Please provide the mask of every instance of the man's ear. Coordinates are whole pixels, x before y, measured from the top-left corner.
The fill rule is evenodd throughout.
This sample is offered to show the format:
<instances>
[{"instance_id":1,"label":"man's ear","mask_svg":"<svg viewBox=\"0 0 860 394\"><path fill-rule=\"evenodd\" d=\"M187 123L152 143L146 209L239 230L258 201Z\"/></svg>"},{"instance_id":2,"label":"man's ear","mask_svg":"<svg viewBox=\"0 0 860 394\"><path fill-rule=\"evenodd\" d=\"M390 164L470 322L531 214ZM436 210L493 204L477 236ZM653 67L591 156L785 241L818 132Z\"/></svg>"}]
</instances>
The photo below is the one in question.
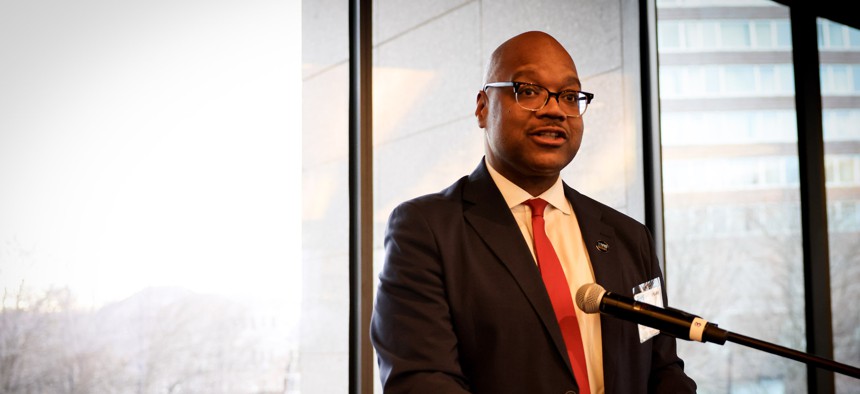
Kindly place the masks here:
<instances>
[{"instance_id":1,"label":"man's ear","mask_svg":"<svg viewBox=\"0 0 860 394\"><path fill-rule=\"evenodd\" d=\"M488 97L485 92L482 90L478 92L476 102L476 106L475 115L478 121L478 125L482 129L486 127L486 120L488 108L487 109L488 101Z\"/></svg>"}]
</instances>

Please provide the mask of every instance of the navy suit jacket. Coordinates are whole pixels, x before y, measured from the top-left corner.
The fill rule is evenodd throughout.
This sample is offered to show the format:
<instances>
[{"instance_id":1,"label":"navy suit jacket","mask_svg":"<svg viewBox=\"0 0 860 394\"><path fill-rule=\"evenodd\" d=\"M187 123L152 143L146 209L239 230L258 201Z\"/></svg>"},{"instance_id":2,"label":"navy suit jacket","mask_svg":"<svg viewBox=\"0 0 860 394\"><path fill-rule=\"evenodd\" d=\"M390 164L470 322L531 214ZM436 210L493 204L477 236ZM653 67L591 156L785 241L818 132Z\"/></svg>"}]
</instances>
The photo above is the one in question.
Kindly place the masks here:
<instances>
[{"instance_id":1,"label":"navy suit jacket","mask_svg":"<svg viewBox=\"0 0 860 394\"><path fill-rule=\"evenodd\" d=\"M376 349L385 393L578 393L557 321L536 264L514 218L482 161L475 171L439 193L413 199L398 206L391 215L385 237L385 255L371 327L371 340ZM630 297L635 286L662 275L649 231L640 223L564 185L565 194L575 210L597 283L609 291ZM695 383L683 373L683 362L677 357L675 339L663 333L641 344L636 324L601 315L605 393L695 393ZM600 240L609 247L604 253L595 247Z\"/></svg>"}]
</instances>

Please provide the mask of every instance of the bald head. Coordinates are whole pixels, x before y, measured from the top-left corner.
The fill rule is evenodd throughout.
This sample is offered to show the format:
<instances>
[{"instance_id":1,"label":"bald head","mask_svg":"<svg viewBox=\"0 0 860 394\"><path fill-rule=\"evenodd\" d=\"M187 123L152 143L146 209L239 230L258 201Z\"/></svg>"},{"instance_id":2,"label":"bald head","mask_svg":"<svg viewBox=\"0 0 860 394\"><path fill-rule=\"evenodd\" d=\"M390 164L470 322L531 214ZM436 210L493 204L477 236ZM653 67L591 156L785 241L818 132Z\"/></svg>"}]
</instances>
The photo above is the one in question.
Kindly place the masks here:
<instances>
[{"instance_id":1,"label":"bald head","mask_svg":"<svg viewBox=\"0 0 860 394\"><path fill-rule=\"evenodd\" d=\"M551 57L563 66L570 67L575 73L575 65L567 50L552 36L546 33L538 31L529 31L510 38L494 50L490 57L484 78L484 83L502 80L507 80L507 76L515 69L522 66L531 64L537 66L543 66L539 63L545 60L542 56L550 53L556 56Z\"/></svg>"},{"instance_id":2,"label":"bald head","mask_svg":"<svg viewBox=\"0 0 860 394\"><path fill-rule=\"evenodd\" d=\"M507 179L534 196L539 195L556 183L561 170L571 161L579 149L583 132L582 116L568 115L561 104L559 92L581 90L581 84L572 57L555 38L543 32L531 31L516 36L504 42L492 54L488 63L484 88L477 93L475 114L479 127L485 130L485 155L488 165ZM554 100L547 96L544 105L537 109L521 106L517 98L519 86L524 84L534 86L522 92L526 95L539 92L533 87L539 87L556 96Z\"/></svg>"}]
</instances>

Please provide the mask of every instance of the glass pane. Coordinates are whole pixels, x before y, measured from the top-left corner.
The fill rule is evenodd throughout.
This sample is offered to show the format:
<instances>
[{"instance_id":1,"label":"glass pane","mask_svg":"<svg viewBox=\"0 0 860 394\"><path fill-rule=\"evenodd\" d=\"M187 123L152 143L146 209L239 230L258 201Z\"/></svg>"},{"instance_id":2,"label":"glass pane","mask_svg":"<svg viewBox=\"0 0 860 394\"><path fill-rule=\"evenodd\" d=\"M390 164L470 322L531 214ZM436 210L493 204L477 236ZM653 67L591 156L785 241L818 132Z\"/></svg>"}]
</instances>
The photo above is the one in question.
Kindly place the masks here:
<instances>
[{"instance_id":1,"label":"glass pane","mask_svg":"<svg viewBox=\"0 0 860 394\"><path fill-rule=\"evenodd\" d=\"M837 50L843 50L845 45L844 41L843 36L844 29L842 25L834 23L828 23L827 26L828 37L827 41L828 43L828 47Z\"/></svg>"},{"instance_id":2,"label":"glass pane","mask_svg":"<svg viewBox=\"0 0 860 394\"><path fill-rule=\"evenodd\" d=\"M851 69L848 65L840 64L821 64L821 77L822 95L826 95L833 96L850 94L853 89L851 78Z\"/></svg>"},{"instance_id":3,"label":"glass pane","mask_svg":"<svg viewBox=\"0 0 860 394\"><path fill-rule=\"evenodd\" d=\"M677 23L671 23L666 25L664 29L660 33L660 40L665 43L667 50L672 50L677 49L681 47L681 41L680 30L681 26Z\"/></svg>"},{"instance_id":4,"label":"glass pane","mask_svg":"<svg viewBox=\"0 0 860 394\"><path fill-rule=\"evenodd\" d=\"M791 49L791 35L790 22L785 20L776 20L778 48L783 49Z\"/></svg>"},{"instance_id":5,"label":"glass pane","mask_svg":"<svg viewBox=\"0 0 860 394\"><path fill-rule=\"evenodd\" d=\"M639 74L638 55L624 55L624 40L637 40L637 5L629 2L599 3L586 2L568 3L544 1L517 3L445 1L415 2L380 0L374 3L374 207L374 234L376 271L381 269L383 232L392 209L399 203L424 194L438 192L473 171L483 157L483 134L475 119L475 98L481 87L485 63L493 49L505 39L527 30L544 30L558 38L573 54L584 89L597 95L585 116L585 138L576 160L561 173L567 183L582 192L640 220L644 220L644 197L641 162L639 86L628 81L629 76ZM679 27L675 26L666 36L680 46ZM571 25L569 15L588 15Z\"/></svg>"},{"instance_id":6,"label":"glass pane","mask_svg":"<svg viewBox=\"0 0 860 394\"><path fill-rule=\"evenodd\" d=\"M755 48L762 50L771 49L774 47L772 37L772 31L771 29L772 25L771 21L756 21L753 25L755 28Z\"/></svg>"},{"instance_id":7,"label":"glass pane","mask_svg":"<svg viewBox=\"0 0 860 394\"><path fill-rule=\"evenodd\" d=\"M703 49L703 27L697 24L691 23L678 24L683 27L684 37L684 48L688 50L699 49Z\"/></svg>"},{"instance_id":8,"label":"glass pane","mask_svg":"<svg viewBox=\"0 0 860 394\"><path fill-rule=\"evenodd\" d=\"M688 21L687 24L702 26L702 50L707 51L719 50L717 42L719 35L718 33L719 23L712 21Z\"/></svg>"},{"instance_id":9,"label":"glass pane","mask_svg":"<svg viewBox=\"0 0 860 394\"><path fill-rule=\"evenodd\" d=\"M721 37L722 47L725 49L736 49L740 50L748 48L750 45L750 38L749 29L750 23L747 21L727 21L721 24Z\"/></svg>"},{"instance_id":10,"label":"glass pane","mask_svg":"<svg viewBox=\"0 0 860 394\"><path fill-rule=\"evenodd\" d=\"M299 181L301 153L290 131L301 117L298 95L289 94L300 81L298 4L275 1L253 1L245 3L151 1L144 2L48 1L0 3L0 46L3 56L0 84L0 361L0 391L7 393L230 393L295 392L298 388L298 331L301 290L299 198L292 189Z\"/></svg>"},{"instance_id":11,"label":"glass pane","mask_svg":"<svg viewBox=\"0 0 860 394\"><path fill-rule=\"evenodd\" d=\"M349 5L347 1L324 0L302 1L302 122L302 273L301 323L298 368L301 374L300 393L345 393L349 391L349 147ZM290 89L283 94L297 94L296 89ZM300 125L293 121L289 130L293 130Z\"/></svg>"},{"instance_id":12,"label":"glass pane","mask_svg":"<svg viewBox=\"0 0 860 394\"><path fill-rule=\"evenodd\" d=\"M724 94L726 97L739 96L748 96L756 93L755 72L759 67L748 65L727 65L724 69L724 81L725 89Z\"/></svg>"},{"instance_id":13,"label":"glass pane","mask_svg":"<svg viewBox=\"0 0 860 394\"><path fill-rule=\"evenodd\" d=\"M860 337L857 329L860 325L860 305L856 302L860 297L860 235L860 92L856 89L850 92L833 89L824 89L826 76L822 75L822 111L824 132L831 283L831 300L833 307L833 337L834 357L836 361L856 366L860 364ZM834 44L834 34L841 34L847 29L849 38L859 37L857 29L819 18L819 25L827 26L830 33L830 47L820 46L822 69L846 69L845 79L860 80L860 64L847 59L856 59L857 50ZM837 393L860 393L860 387L855 379L836 374ZM827 64L828 60L844 64Z\"/></svg>"},{"instance_id":14,"label":"glass pane","mask_svg":"<svg viewBox=\"0 0 860 394\"><path fill-rule=\"evenodd\" d=\"M673 86L673 96L663 95L663 79L660 80L661 129L667 283L671 306L699 315L731 331L803 351L805 347L804 303L795 114L791 81L790 41L780 37L788 31L788 9L773 2L709 1L709 8L695 12L699 22L716 21L721 25L722 50L736 56L692 56L688 53L662 53L662 43L657 41L661 62L675 68L693 71L704 67L719 70L720 89L717 94L701 96L695 83ZM719 346L679 341L679 352L702 393L806 392L806 369L804 364L738 345ZM762 54L771 58L747 62L743 51L749 51L749 26L757 26L758 46L765 45L771 22L776 28L774 35L780 46ZM682 16L690 24L690 13L672 12L674 6L658 1L658 29ZM750 8L750 20L739 19L745 5ZM775 321L783 322L777 328L767 322ZM720 20L730 14L733 20Z\"/></svg>"},{"instance_id":15,"label":"glass pane","mask_svg":"<svg viewBox=\"0 0 860 394\"><path fill-rule=\"evenodd\" d=\"M759 69L759 93L766 94L771 94L778 90L776 78L776 69L771 66L760 66Z\"/></svg>"},{"instance_id":16,"label":"glass pane","mask_svg":"<svg viewBox=\"0 0 860 394\"><path fill-rule=\"evenodd\" d=\"M860 95L860 64L856 64L851 67L851 71L852 89L851 94L855 96Z\"/></svg>"},{"instance_id":17,"label":"glass pane","mask_svg":"<svg viewBox=\"0 0 860 394\"><path fill-rule=\"evenodd\" d=\"M850 48L855 49L860 49L860 29L853 28L849 28L848 30L849 38L849 44Z\"/></svg>"}]
</instances>

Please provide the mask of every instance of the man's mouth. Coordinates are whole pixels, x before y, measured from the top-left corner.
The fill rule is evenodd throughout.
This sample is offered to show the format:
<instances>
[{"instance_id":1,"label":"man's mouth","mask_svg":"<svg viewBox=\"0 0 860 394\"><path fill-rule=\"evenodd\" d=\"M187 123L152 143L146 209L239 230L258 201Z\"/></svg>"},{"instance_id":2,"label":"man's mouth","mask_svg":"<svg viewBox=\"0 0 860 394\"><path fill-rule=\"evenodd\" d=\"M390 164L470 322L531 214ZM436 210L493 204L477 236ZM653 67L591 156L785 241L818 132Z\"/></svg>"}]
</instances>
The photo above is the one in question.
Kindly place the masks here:
<instances>
[{"instance_id":1,"label":"man's mouth","mask_svg":"<svg viewBox=\"0 0 860 394\"><path fill-rule=\"evenodd\" d=\"M553 127L547 127L536 130L529 134L535 139L535 141L540 144L559 146L565 142L568 138L567 133L561 129Z\"/></svg>"},{"instance_id":2,"label":"man's mouth","mask_svg":"<svg viewBox=\"0 0 860 394\"><path fill-rule=\"evenodd\" d=\"M565 138L565 134L563 132L555 131L541 131L534 134L538 136L545 138Z\"/></svg>"}]
</instances>

